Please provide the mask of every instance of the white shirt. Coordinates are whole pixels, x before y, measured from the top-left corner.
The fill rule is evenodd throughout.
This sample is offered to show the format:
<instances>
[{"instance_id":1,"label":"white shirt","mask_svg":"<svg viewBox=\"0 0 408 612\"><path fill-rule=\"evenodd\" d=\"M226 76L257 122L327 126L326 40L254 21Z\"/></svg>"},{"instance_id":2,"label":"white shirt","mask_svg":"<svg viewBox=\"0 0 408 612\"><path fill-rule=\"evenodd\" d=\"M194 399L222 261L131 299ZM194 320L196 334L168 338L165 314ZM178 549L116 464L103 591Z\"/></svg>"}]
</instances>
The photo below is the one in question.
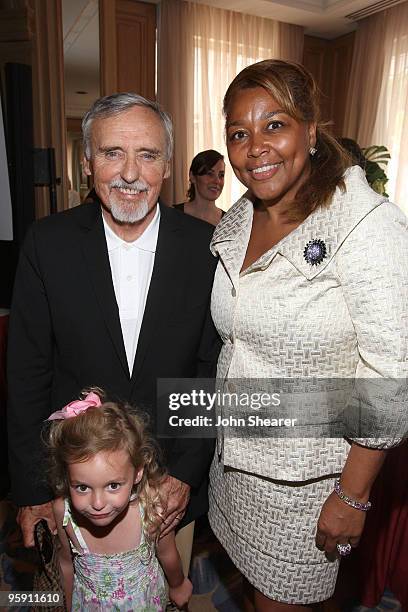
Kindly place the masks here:
<instances>
[{"instance_id":1,"label":"white shirt","mask_svg":"<svg viewBox=\"0 0 408 612\"><path fill-rule=\"evenodd\" d=\"M148 293L150 285L154 262L160 221L160 210L157 204L155 216L141 236L133 242L126 242L116 235L103 218L106 239L116 300L118 305L122 333L130 375L132 373L135 356Z\"/></svg>"}]
</instances>

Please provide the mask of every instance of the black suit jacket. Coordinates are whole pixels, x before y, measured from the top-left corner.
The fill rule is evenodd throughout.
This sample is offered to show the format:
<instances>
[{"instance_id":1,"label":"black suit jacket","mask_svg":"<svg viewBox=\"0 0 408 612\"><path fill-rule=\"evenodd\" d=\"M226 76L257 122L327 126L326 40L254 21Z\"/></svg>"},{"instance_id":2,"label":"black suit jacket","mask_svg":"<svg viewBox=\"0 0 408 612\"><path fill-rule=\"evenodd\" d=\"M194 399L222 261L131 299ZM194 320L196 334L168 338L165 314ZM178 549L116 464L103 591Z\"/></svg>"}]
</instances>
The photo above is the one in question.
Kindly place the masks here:
<instances>
[{"instance_id":1,"label":"black suit jacket","mask_svg":"<svg viewBox=\"0 0 408 612\"><path fill-rule=\"evenodd\" d=\"M162 205L158 240L153 271L132 374L129 374L111 273L99 200L36 222L29 231L21 253L15 284L10 320L8 357L10 470L13 497L18 505L42 504L52 497L46 482L40 437L44 420L54 411L77 397L82 388L92 385L103 387L112 399L119 398L146 409L154 420L156 407L156 378L212 376L219 348L219 341L209 314L209 301L216 261L208 251L212 228L207 224ZM194 487L187 518L189 520L206 510L205 480L211 455L211 445L207 440L169 441L166 446L166 462L170 474Z\"/></svg>"}]
</instances>

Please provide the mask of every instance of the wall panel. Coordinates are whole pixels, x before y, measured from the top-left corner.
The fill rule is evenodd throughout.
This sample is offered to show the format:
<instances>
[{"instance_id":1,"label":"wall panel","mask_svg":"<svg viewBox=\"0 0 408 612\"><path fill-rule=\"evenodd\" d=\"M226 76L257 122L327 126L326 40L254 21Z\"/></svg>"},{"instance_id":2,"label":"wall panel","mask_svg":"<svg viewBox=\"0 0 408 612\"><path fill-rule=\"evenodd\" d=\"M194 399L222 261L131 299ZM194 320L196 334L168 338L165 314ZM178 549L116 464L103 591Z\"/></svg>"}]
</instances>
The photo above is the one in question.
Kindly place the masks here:
<instances>
[{"instance_id":1,"label":"wall panel","mask_svg":"<svg viewBox=\"0 0 408 612\"><path fill-rule=\"evenodd\" d=\"M334 122L334 130L337 136L343 136L342 128L344 124L346 104L347 100L354 42L354 33L337 38L331 42L331 89L330 93L331 107L331 117Z\"/></svg>"},{"instance_id":2,"label":"wall panel","mask_svg":"<svg viewBox=\"0 0 408 612\"><path fill-rule=\"evenodd\" d=\"M101 66L101 90L102 96L117 91L133 91L151 99L155 99L155 51L156 29L156 5L128 0L100 0ZM114 22L115 27L111 28Z\"/></svg>"},{"instance_id":3,"label":"wall panel","mask_svg":"<svg viewBox=\"0 0 408 612\"><path fill-rule=\"evenodd\" d=\"M338 136L342 136L342 130L344 122L344 116L349 84L349 77L351 68L354 40L354 32L333 40L327 40L305 35L303 64L313 74L322 93L321 103L322 113L322 120L333 120L333 133Z\"/></svg>"}]
</instances>

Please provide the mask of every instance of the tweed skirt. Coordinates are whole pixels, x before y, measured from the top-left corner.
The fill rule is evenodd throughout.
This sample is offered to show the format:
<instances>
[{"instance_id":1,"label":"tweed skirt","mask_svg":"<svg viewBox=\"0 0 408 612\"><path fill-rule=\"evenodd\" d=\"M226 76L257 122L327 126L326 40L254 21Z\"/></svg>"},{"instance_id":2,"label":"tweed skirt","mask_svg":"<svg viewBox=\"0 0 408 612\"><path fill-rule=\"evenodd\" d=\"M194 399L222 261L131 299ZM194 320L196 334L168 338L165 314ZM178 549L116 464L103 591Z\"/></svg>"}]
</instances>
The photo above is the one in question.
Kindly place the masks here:
<instances>
[{"instance_id":1,"label":"tweed skirt","mask_svg":"<svg viewBox=\"0 0 408 612\"><path fill-rule=\"evenodd\" d=\"M321 508L334 486L334 476L309 483L280 483L226 467L215 456L210 473L209 499L210 503L209 518L211 527L233 562L250 583L268 597L277 601L293 604L307 604L327 600L334 593L339 564L339 560L331 561L315 546L315 531Z\"/></svg>"}]
</instances>

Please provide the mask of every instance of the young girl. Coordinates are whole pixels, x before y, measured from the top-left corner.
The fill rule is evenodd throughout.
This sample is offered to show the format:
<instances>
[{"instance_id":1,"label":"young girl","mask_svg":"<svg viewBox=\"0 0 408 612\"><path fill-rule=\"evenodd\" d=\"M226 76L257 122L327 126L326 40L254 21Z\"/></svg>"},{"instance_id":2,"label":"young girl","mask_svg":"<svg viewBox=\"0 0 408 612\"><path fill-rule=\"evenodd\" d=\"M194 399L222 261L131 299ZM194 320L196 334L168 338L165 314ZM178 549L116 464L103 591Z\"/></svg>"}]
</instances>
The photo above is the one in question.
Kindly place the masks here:
<instances>
[{"instance_id":1,"label":"young girl","mask_svg":"<svg viewBox=\"0 0 408 612\"><path fill-rule=\"evenodd\" d=\"M183 574L173 532L159 540L160 514L163 505L159 489L163 474L158 465L155 446L147 432L142 417L127 406L103 401L103 391L95 389L83 393L84 399L72 402L49 417L51 424L48 444L51 455L50 479L58 499L53 503L60 544L60 562L63 575L68 608L77 611L146 611L165 610L167 596L162 567L168 581L170 599L180 608L186 605L192 593L192 584Z\"/></svg>"}]
</instances>

